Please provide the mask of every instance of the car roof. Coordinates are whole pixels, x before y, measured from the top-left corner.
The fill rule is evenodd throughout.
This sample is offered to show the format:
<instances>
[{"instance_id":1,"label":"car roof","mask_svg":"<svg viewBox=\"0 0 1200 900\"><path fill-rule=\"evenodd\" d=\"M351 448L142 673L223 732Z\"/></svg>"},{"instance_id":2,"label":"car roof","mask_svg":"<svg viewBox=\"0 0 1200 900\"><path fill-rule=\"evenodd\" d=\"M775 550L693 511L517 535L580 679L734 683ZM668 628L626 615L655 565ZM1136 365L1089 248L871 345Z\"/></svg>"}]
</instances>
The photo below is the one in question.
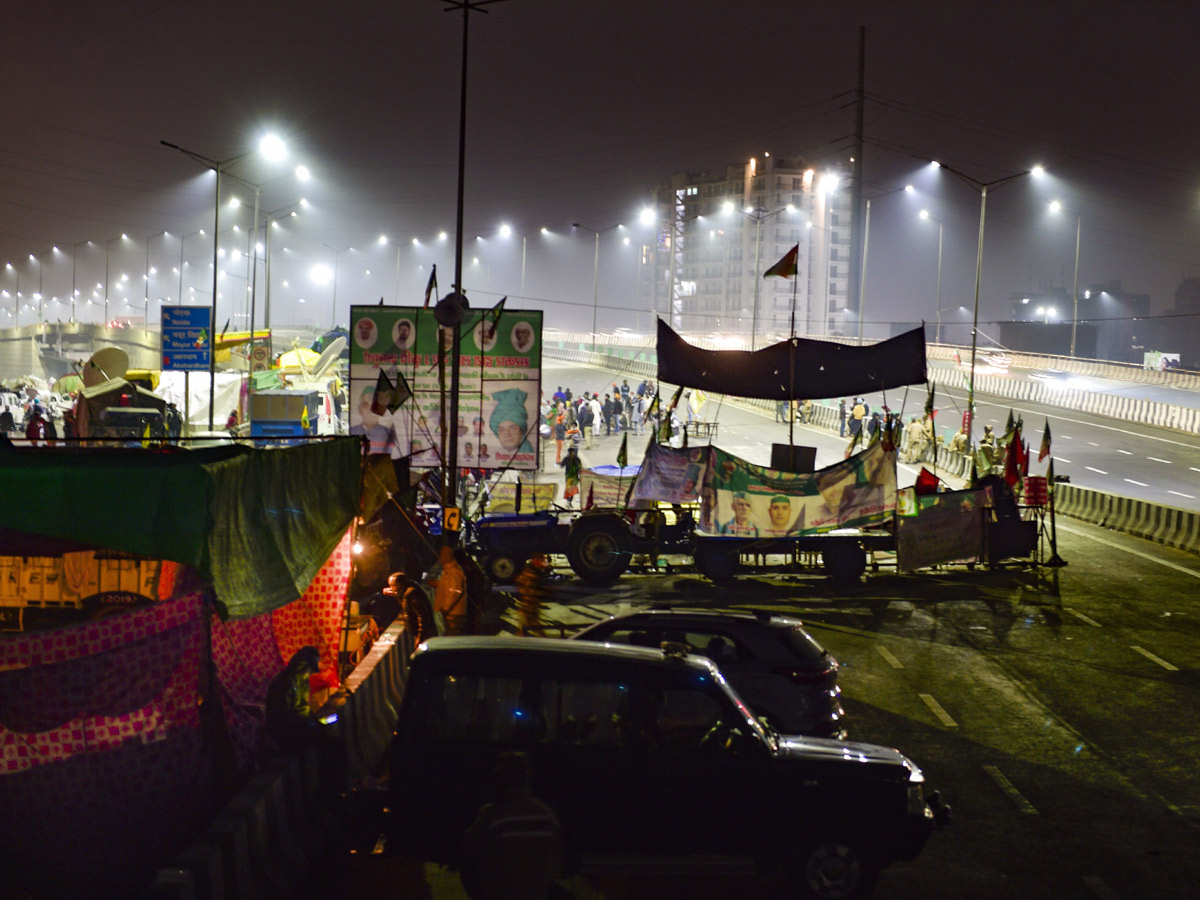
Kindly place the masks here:
<instances>
[{"instance_id":1,"label":"car roof","mask_svg":"<svg viewBox=\"0 0 1200 900\"><path fill-rule=\"evenodd\" d=\"M705 671L717 671L715 665L705 657L686 654L673 654L660 649L579 641L559 638L530 638L502 635L498 636L446 636L430 638L421 645L420 654L431 659L457 653L490 654L518 653L523 654L541 654L581 659L620 659L639 664L677 667L681 665Z\"/></svg>"}]
</instances>

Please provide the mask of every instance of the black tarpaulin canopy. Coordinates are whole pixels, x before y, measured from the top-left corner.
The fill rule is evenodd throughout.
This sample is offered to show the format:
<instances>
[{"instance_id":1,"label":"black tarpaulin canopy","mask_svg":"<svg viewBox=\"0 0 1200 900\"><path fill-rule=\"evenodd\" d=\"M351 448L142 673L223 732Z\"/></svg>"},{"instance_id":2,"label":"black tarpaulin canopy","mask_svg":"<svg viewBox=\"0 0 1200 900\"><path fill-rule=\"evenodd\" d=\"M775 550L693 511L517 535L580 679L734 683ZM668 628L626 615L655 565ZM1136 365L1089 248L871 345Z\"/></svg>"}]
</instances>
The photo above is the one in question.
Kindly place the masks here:
<instances>
[{"instance_id":1,"label":"black tarpaulin canopy","mask_svg":"<svg viewBox=\"0 0 1200 900\"><path fill-rule=\"evenodd\" d=\"M755 351L701 349L688 343L660 318L657 333L658 380L671 384L699 389L707 392L773 400L811 399L815 400L863 394L907 385L927 383L924 328L917 328L885 341L862 347L796 337Z\"/></svg>"},{"instance_id":2,"label":"black tarpaulin canopy","mask_svg":"<svg viewBox=\"0 0 1200 900\"><path fill-rule=\"evenodd\" d=\"M82 547L101 548L188 564L213 586L218 600L228 617L241 618L278 608L300 597L359 511L361 441L347 436L275 449L260 449L234 445L190 451L129 448L0 447L0 555L11 555L7 547L30 553L40 546L46 555Z\"/></svg>"}]
</instances>

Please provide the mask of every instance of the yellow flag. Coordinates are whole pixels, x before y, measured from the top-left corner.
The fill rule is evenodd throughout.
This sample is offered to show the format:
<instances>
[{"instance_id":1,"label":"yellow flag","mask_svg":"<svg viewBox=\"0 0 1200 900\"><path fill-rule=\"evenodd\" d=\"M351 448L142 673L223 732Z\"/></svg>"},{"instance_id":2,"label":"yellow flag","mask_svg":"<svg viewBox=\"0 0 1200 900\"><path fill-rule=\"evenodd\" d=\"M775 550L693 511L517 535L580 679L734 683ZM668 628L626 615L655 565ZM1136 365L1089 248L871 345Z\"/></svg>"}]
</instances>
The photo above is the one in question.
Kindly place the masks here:
<instances>
[{"instance_id":1,"label":"yellow flag","mask_svg":"<svg viewBox=\"0 0 1200 900\"><path fill-rule=\"evenodd\" d=\"M142 444L143 448L149 448L150 445L151 431L148 421L145 426L142 438Z\"/></svg>"},{"instance_id":2,"label":"yellow flag","mask_svg":"<svg viewBox=\"0 0 1200 900\"><path fill-rule=\"evenodd\" d=\"M301 421L301 427L307 432L310 426L310 423L307 406L304 406L302 410Z\"/></svg>"}]
</instances>

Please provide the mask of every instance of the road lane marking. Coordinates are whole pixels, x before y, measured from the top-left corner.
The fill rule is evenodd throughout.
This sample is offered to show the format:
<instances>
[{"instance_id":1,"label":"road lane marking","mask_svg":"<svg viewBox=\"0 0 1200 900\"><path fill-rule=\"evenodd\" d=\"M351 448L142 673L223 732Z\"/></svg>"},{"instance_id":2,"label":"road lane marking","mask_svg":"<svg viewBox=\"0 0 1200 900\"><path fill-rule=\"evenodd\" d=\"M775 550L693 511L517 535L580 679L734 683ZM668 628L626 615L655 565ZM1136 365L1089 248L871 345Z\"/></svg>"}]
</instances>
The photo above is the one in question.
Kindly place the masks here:
<instances>
[{"instance_id":1,"label":"road lane marking","mask_svg":"<svg viewBox=\"0 0 1200 900\"><path fill-rule=\"evenodd\" d=\"M986 765L982 767L986 772L1017 807L1019 811L1025 814L1034 815L1038 814L1036 809L1032 805L1015 787L1003 773L996 766Z\"/></svg>"},{"instance_id":2,"label":"road lane marking","mask_svg":"<svg viewBox=\"0 0 1200 900\"><path fill-rule=\"evenodd\" d=\"M1117 449L1117 452L1126 455L1133 455L1131 451L1124 450L1120 449Z\"/></svg>"},{"instance_id":3,"label":"road lane marking","mask_svg":"<svg viewBox=\"0 0 1200 900\"><path fill-rule=\"evenodd\" d=\"M1146 458L1151 461L1155 461L1166 464L1173 464L1172 461L1167 460L1159 458L1151 457Z\"/></svg>"},{"instance_id":4,"label":"road lane marking","mask_svg":"<svg viewBox=\"0 0 1200 900\"><path fill-rule=\"evenodd\" d=\"M876 649L881 656L894 668L898 669L903 668L903 664L883 645L876 645Z\"/></svg>"},{"instance_id":5,"label":"road lane marking","mask_svg":"<svg viewBox=\"0 0 1200 900\"><path fill-rule=\"evenodd\" d=\"M1200 472L1200 468L1196 467L1189 467L1190 471Z\"/></svg>"},{"instance_id":6,"label":"road lane marking","mask_svg":"<svg viewBox=\"0 0 1200 900\"><path fill-rule=\"evenodd\" d=\"M1091 446L1098 446L1100 445L1096 442L1090 442L1089 440L1088 444Z\"/></svg>"},{"instance_id":7,"label":"road lane marking","mask_svg":"<svg viewBox=\"0 0 1200 900\"><path fill-rule=\"evenodd\" d=\"M1053 459L1060 462L1065 463L1071 463L1071 460L1056 456L1053 457Z\"/></svg>"},{"instance_id":8,"label":"road lane marking","mask_svg":"<svg viewBox=\"0 0 1200 900\"><path fill-rule=\"evenodd\" d=\"M947 727L957 727L957 723L936 700L932 695L925 693L920 693L919 696L941 722Z\"/></svg>"},{"instance_id":9,"label":"road lane marking","mask_svg":"<svg viewBox=\"0 0 1200 900\"><path fill-rule=\"evenodd\" d=\"M1185 493L1169 490L1168 493L1189 499L1196 499L1194 495L1192 495Z\"/></svg>"},{"instance_id":10,"label":"road lane marking","mask_svg":"<svg viewBox=\"0 0 1200 900\"><path fill-rule=\"evenodd\" d=\"M1193 570L1172 562L1165 560L1135 549L1123 546L1115 542L1089 534L1059 523L1056 527L1067 532L1111 547L1178 571L1196 578L1200 578L1200 571Z\"/></svg>"},{"instance_id":11,"label":"road lane marking","mask_svg":"<svg viewBox=\"0 0 1200 900\"><path fill-rule=\"evenodd\" d=\"M1146 487L1149 485L1129 478L1125 478L1124 481L1138 486Z\"/></svg>"},{"instance_id":12,"label":"road lane marking","mask_svg":"<svg viewBox=\"0 0 1200 900\"><path fill-rule=\"evenodd\" d=\"M1102 627L1099 623L1087 616L1071 608L1064 608L1064 611L1075 616L1086 623L1095 627Z\"/></svg>"},{"instance_id":13,"label":"road lane marking","mask_svg":"<svg viewBox=\"0 0 1200 900\"><path fill-rule=\"evenodd\" d=\"M1112 889L1098 876L1083 876L1082 881L1089 887L1099 900L1119 900L1117 893Z\"/></svg>"},{"instance_id":14,"label":"road lane marking","mask_svg":"<svg viewBox=\"0 0 1200 900\"><path fill-rule=\"evenodd\" d=\"M1095 472L1102 475L1107 475L1108 472L1089 466L1085 466L1085 469Z\"/></svg>"},{"instance_id":15,"label":"road lane marking","mask_svg":"<svg viewBox=\"0 0 1200 900\"><path fill-rule=\"evenodd\" d=\"M1131 646L1131 649L1164 668L1169 671L1178 671L1177 667L1139 646Z\"/></svg>"}]
</instances>

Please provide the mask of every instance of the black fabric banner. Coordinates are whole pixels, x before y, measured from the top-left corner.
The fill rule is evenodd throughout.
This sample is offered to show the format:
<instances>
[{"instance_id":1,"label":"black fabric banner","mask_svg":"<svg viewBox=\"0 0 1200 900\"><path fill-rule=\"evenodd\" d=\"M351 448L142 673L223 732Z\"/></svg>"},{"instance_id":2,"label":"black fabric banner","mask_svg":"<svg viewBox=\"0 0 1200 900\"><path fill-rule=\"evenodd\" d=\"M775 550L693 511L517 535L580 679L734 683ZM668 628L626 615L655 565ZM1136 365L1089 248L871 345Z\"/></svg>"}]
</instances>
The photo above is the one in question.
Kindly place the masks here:
<instances>
[{"instance_id":1,"label":"black fabric banner","mask_svg":"<svg viewBox=\"0 0 1200 900\"><path fill-rule=\"evenodd\" d=\"M722 394L772 400L807 399L815 400L859 395L907 385L927 383L924 329L920 327L880 343L860 347L825 341L795 338L754 351L707 350L690 345L660 318L657 333L658 379L663 382Z\"/></svg>"}]
</instances>

